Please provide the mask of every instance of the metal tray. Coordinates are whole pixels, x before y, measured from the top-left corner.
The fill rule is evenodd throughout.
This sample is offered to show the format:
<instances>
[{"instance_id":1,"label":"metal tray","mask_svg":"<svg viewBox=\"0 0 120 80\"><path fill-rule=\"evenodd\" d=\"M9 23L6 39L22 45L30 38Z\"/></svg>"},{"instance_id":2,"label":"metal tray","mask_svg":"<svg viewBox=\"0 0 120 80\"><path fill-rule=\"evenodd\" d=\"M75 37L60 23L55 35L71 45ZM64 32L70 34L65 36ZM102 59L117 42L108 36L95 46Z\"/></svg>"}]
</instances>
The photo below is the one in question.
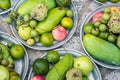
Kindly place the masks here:
<instances>
[{"instance_id":1,"label":"metal tray","mask_svg":"<svg viewBox=\"0 0 120 80\"><path fill-rule=\"evenodd\" d=\"M41 45L43 44L39 43L36 43L36 44L32 46L28 46L24 40L22 40L18 34L18 33L15 27L16 27L15 22L14 21L11 27L11 29L16 38L17 38L26 46L32 49L39 50L48 50L56 48L61 46L65 43L71 38L75 31L77 27L77 25L78 17L77 12L74 5L73 4L69 7L73 10L74 10L74 14L73 18L74 24L72 29L68 31L68 34L66 38L62 41L54 41L53 45L49 47L45 47ZM25 1L23 0L19 1L19 2L14 9L16 12L18 8L18 7Z\"/></svg>"},{"instance_id":2,"label":"metal tray","mask_svg":"<svg viewBox=\"0 0 120 80\"><path fill-rule=\"evenodd\" d=\"M116 4L120 3L120 2L116 3L113 3L109 1L111 0L107 0L107 1L103 3L98 1L99 0L93 0L97 3L102 4Z\"/></svg>"},{"instance_id":3,"label":"metal tray","mask_svg":"<svg viewBox=\"0 0 120 80\"><path fill-rule=\"evenodd\" d=\"M91 21L92 17L96 12L103 11L103 10L105 7L116 6L120 7L120 5L118 4L107 4L102 6L101 6L97 8L88 14L87 16L80 27L81 28L80 31L80 37L82 45L82 46L85 52L93 61L102 66L107 68L114 69L120 69L120 66L117 66L103 62L99 61L100 60L95 59L91 56L89 54L85 48L82 40L84 38L82 38L84 35L83 27L85 23L87 23Z\"/></svg>"},{"instance_id":4,"label":"metal tray","mask_svg":"<svg viewBox=\"0 0 120 80\"><path fill-rule=\"evenodd\" d=\"M20 75L21 76L21 80L25 80L26 75L28 70L28 65L29 65L29 59L28 59L27 51L25 50L25 47L24 50L25 50L25 54L23 58L18 60L15 60L15 69L14 69L15 71L18 72ZM0 31L0 42L1 42L6 45L8 40L9 41L15 43L15 44L20 44L20 45L23 45L15 38L10 35ZM24 47L24 46L23 47Z\"/></svg>"},{"instance_id":5,"label":"metal tray","mask_svg":"<svg viewBox=\"0 0 120 80\"><path fill-rule=\"evenodd\" d=\"M3 14L4 14L8 12L14 8L18 2L20 0L10 0L11 2L11 7L10 8L6 10L1 10L0 8L0 15Z\"/></svg>"},{"instance_id":6,"label":"metal tray","mask_svg":"<svg viewBox=\"0 0 120 80\"><path fill-rule=\"evenodd\" d=\"M94 62L92 62L93 64L93 68L92 72L88 75L89 80L102 80L102 78L99 70L97 66ZM56 49L56 51L58 51L61 56L61 57L65 55L67 53L68 53L72 54L74 58L78 57L79 56L85 55L85 54L79 51L75 50L68 49L70 50L64 49ZM31 68L28 78L28 80L32 80L30 79L34 76L34 72L33 74L32 70ZM46 54L45 54L41 57L44 58Z\"/></svg>"}]
</instances>

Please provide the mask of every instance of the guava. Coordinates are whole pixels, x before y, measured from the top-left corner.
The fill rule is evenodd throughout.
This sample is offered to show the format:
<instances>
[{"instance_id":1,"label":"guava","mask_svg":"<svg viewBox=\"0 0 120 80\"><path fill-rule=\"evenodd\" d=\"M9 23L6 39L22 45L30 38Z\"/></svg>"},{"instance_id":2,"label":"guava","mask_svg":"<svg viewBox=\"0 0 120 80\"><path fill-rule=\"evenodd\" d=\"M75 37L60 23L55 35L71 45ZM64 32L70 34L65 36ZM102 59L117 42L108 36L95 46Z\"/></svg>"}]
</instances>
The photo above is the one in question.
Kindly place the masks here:
<instances>
[{"instance_id":1,"label":"guava","mask_svg":"<svg viewBox=\"0 0 120 80\"><path fill-rule=\"evenodd\" d=\"M32 31L31 27L27 26L23 26L23 25L19 27L18 32L19 36L24 40L26 40L30 38L31 36L31 29Z\"/></svg>"}]
</instances>

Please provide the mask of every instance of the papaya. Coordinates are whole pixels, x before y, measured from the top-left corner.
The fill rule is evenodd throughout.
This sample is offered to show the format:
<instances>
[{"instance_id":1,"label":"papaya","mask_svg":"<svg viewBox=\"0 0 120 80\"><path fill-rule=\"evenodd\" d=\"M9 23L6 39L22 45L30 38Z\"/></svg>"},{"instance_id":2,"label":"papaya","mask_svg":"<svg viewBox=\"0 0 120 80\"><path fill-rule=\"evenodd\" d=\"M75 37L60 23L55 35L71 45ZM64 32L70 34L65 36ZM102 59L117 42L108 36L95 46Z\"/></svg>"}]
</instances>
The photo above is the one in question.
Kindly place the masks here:
<instances>
[{"instance_id":1,"label":"papaya","mask_svg":"<svg viewBox=\"0 0 120 80\"><path fill-rule=\"evenodd\" d=\"M49 11L48 14L48 15L45 20L42 21L38 23L37 27L36 28L36 29L39 33L40 34L47 32L49 32L60 23L61 19L65 16L66 12L66 10L64 8L58 7L56 8L55 8Z\"/></svg>"},{"instance_id":2,"label":"papaya","mask_svg":"<svg viewBox=\"0 0 120 80\"><path fill-rule=\"evenodd\" d=\"M0 0L0 8L4 10L5 10L10 8L11 4L10 0Z\"/></svg>"},{"instance_id":3,"label":"papaya","mask_svg":"<svg viewBox=\"0 0 120 80\"><path fill-rule=\"evenodd\" d=\"M47 74L45 78L45 80L54 80L52 79L57 80L63 80L67 71L73 67L73 61L74 63L73 58L74 57L70 54L66 54L62 59L53 66Z\"/></svg>"},{"instance_id":4,"label":"papaya","mask_svg":"<svg viewBox=\"0 0 120 80\"><path fill-rule=\"evenodd\" d=\"M17 13L21 16L23 16L27 14L31 14L30 13L33 7L37 5L37 4L41 2L42 3L43 3L47 6L48 10L49 10L55 7L56 5L56 4L55 0L25 0L19 7L17 11Z\"/></svg>"},{"instance_id":5,"label":"papaya","mask_svg":"<svg viewBox=\"0 0 120 80\"><path fill-rule=\"evenodd\" d=\"M111 43L102 39L91 34L87 34L83 36L83 43L85 48L92 57L96 59L106 63L111 64L118 66L120 66L120 49L118 47Z\"/></svg>"}]
</instances>

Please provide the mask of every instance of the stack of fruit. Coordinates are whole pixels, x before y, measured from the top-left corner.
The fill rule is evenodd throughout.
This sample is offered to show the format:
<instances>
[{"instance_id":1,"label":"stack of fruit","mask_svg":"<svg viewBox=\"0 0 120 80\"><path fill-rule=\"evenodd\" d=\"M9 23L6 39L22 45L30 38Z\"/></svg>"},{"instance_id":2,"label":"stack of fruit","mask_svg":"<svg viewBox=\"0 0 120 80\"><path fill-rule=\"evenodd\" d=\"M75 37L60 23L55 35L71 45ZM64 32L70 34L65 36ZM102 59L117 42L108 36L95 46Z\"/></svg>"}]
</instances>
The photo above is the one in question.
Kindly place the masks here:
<instances>
[{"instance_id":1,"label":"stack of fruit","mask_svg":"<svg viewBox=\"0 0 120 80\"><path fill-rule=\"evenodd\" d=\"M33 63L33 71L35 75L30 79L33 80L54 80L52 79L57 80L88 80L88 76L91 72L93 69L93 65L90 59L86 56L79 56L75 58L73 58L73 55L69 53L65 52L67 53L60 59L60 53L58 51L54 50L50 50L50 52L49 50L44 58L40 58L36 59Z\"/></svg>"},{"instance_id":2,"label":"stack of fruit","mask_svg":"<svg viewBox=\"0 0 120 80\"><path fill-rule=\"evenodd\" d=\"M84 30L83 28L85 35L83 37L83 43L86 49L93 58L94 56L94 58L110 64L114 64L115 65L120 66L120 38L120 11L119 7L115 6L110 6L112 7L107 7L102 10L104 11L100 11L95 13L94 14L91 20L93 21L85 24L84 25Z\"/></svg>"},{"instance_id":3,"label":"stack of fruit","mask_svg":"<svg viewBox=\"0 0 120 80\"><path fill-rule=\"evenodd\" d=\"M2 43L0 43L0 79L3 80L21 80L20 75L14 70L15 64L14 59L19 59L23 58L24 54L24 49L21 45L17 44L13 44L12 42L8 42L7 40L8 45L7 46Z\"/></svg>"},{"instance_id":4,"label":"stack of fruit","mask_svg":"<svg viewBox=\"0 0 120 80\"><path fill-rule=\"evenodd\" d=\"M26 40L26 44L30 46L34 45L36 43L40 43L44 46L47 47L51 46L54 42L55 41L63 41L66 37L69 31L73 26L73 19L72 21L73 14L73 10L71 9L69 9L69 7L71 4L71 0L39 0L26 0L20 5L17 11L18 12L13 11L9 14L6 20L6 21L8 24L12 23L12 20L15 20L16 22L16 28L21 39L22 38L25 42Z\"/></svg>"}]
</instances>

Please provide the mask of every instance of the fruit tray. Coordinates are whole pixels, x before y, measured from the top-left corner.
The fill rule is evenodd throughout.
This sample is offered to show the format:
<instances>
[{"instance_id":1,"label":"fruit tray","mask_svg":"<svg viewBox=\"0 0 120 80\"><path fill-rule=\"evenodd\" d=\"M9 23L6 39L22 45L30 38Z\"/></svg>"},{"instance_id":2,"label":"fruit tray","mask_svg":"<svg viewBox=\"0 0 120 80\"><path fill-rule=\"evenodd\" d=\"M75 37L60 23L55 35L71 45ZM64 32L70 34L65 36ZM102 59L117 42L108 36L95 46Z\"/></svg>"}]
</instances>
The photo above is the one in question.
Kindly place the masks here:
<instances>
[{"instance_id":1,"label":"fruit tray","mask_svg":"<svg viewBox=\"0 0 120 80\"><path fill-rule=\"evenodd\" d=\"M88 51L86 49L83 42L83 36L85 35L84 30L84 24L89 23L87 22L92 22L92 18L94 14L98 12L103 11L104 8L106 7L115 6L120 7L120 5L118 4L109 4L101 6L89 13L83 22L81 26L80 34L80 38L81 40L82 46L84 50L91 59L98 64L104 67L112 69L120 69L120 66L117 66L112 64L106 63L96 59L90 55Z\"/></svg>"},{"instance_id":2,"label":"fruit tray","mask_svg":"<svg viewBox=\"0 0 120 80\"><path fill-rule=\"evenodd\" d=\"M83 56L84 55L85 57L85 54L79 51L70 49L65 49L67 50L63 49L57 49L55 50L59 52L57 53L59 53L61 57L65 56L66 53L68 53L72 54L74 58L78 57L79 56ZM88 75L86 76L88 76L88 80L102 80L100 72L97 66L94 62L92 62L93 66L93 68L92 72ZM34 75L32 68L31 68L28 78L28 80L32 80L31 79ZM40 58L44 58L46 54L45 52L44 55Z\"/></svg>"},{"instance_id":3,"label":"fruit tray","mask_svg":"<svg viewBox=\"0 0 120 80\"><path fill-rule=\"evenodd\" d=\"M25 80L26 75L28 70L29 61L27 52L25 48L24 47L25 53L25 54L23 58L16 60L18 59L13 60L15 61L15 66L14 70L19 74L20 74L21 78L21 80ZM5 45L9 44L8 43L8 42L12 42L13 43L22 45L16 38L6 33L2 32L1 33L1 28L0 31L0 42L4 44Z\"/></svg>"}]
</instances>

